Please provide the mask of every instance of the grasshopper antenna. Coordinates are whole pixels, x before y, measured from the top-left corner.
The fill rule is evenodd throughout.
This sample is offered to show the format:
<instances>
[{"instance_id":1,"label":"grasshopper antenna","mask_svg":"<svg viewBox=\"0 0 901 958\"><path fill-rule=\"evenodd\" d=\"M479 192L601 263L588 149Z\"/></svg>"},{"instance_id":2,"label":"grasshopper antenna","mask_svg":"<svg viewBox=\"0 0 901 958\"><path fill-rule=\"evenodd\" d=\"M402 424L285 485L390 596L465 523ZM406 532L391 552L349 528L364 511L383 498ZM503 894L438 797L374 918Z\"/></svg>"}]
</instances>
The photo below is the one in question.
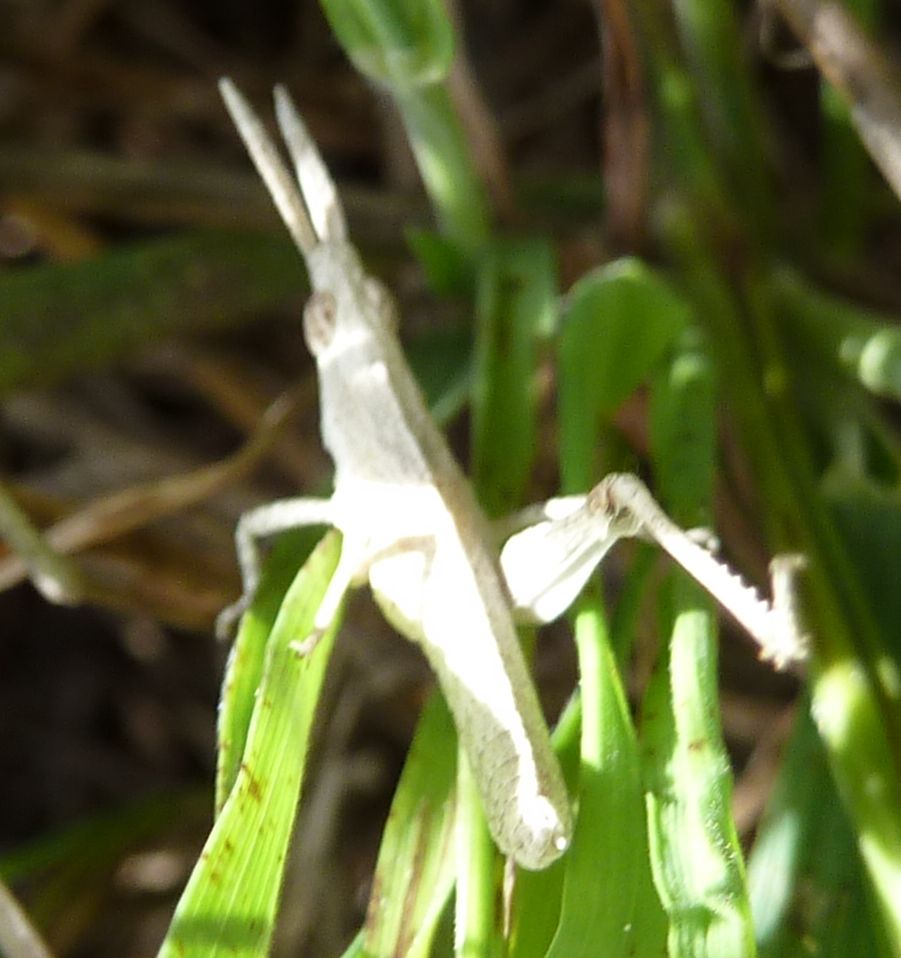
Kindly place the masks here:
<instances>
[{"instance_id":1,"label":"grasshopper antenna","mask_svg":"<svg viewBox=\"0 0 901 958\"><path fill-rule=\"evenodd\" d=\"M239 133L282 218L299 250L306 256L320 243L315 228L297 183L290 173L279 152L253 109L229 78L221 78L219 82L220 93Z\"/></svg>"},{"instance_id":2,"label":"grasshopper antenna","mask_svg":"<svg viewBox=\"0 0 901 958\"><path fill-rule=\"evenodd\" d=\"M342 206L333 180L315 143L309 133L286 88L282 84L274 88L275 111L278 124L294 166L298 183L310 214L315 232L321 240L345 242L349 236Z\"/></svg>"}]
</instances>

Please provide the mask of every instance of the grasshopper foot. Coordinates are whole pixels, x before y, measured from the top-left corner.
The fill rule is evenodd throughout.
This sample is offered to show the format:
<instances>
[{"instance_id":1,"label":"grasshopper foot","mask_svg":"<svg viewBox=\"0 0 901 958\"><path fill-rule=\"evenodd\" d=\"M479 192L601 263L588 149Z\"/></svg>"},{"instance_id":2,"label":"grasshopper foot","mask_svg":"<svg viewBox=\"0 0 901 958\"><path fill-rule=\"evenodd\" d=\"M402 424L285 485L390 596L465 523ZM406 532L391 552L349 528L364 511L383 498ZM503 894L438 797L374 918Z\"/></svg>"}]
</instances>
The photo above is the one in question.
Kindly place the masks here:
<instances>
[{"instance_id":1,"label":"grasshopper foot","mask_svg":"<svg viewBox=\"0 0 901 958\"><path fill-rule=\"evenodd\" d=\"M324 635L325 630L320 628L315 628L307 637L302 640L297 640L290 643L288 648L292 651L300 658L310 655L315 649Z\"/></svg>"},{"instance_id":2,"label":"grasshopper foot","mask_svg":"<svg viewBox=\"0 0 901 958\"><path fill-rule=\"evenodd\" d=\"M215 624L215 636L220 641L228 641L234 636L241 618L250 606L252 596L244 594L234 603L226 607L218 614Z\"/></svg>"},{"instance_id":3,"label":"grasshopper foot","mask_svg":"<svg viewBox=\"0 0 901 958\"><path fill-rule=\"evenodd\" d=\"M700 526L702 527L694 527L686 530L686 535L695 543L714 555L718 554L721 548L721 544L719 539L711 528Z\"/></svg>"}]
</instances>

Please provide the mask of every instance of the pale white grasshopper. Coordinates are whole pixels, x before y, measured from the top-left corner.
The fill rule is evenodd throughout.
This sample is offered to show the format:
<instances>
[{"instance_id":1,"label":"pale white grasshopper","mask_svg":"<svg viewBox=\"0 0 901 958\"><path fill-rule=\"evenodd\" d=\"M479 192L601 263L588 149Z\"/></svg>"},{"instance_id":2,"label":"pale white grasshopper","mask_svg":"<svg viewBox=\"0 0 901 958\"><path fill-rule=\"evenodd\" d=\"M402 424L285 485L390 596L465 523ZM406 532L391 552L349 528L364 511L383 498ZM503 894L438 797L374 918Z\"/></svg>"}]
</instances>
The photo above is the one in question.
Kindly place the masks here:
<instances>
[{"instance_id":1,"label":"pale white grasshopper","mask_svg":"<svg viewBox=\"0 0 901 958\"><path fill-rule=\"evenodd\" d=\"M427 408L402 352L396 332L396 315L389 292L367 272L348 238L344 214L331 177L285 90L275 89L276 117L296 170L293 178L256 115L229 80L219 83L225 102L279 211L306 262L313 291L302 317L305 337L319 372L322 441L335 462L334 492L329 499L298 498L266 504L240 518L236 536L245 589L243 599L220 617L220 631L225 631L255 592L259 574L258 540L299 525L332 525L342 532L341 559L316 617L317 631L327 627L348 587L367 581L390 623L422 646L450 706L498 847L525 868L540 869L552 863L568 847L572 826L568 797L514 627L514 617L543 623L561 614L575 598L595 566L619 537L641 535L655 539L750 631L766 655L782 664L804 654L791 605L771 607L709 552L664 515L641 482L631 475L610 475L587 496L554 500L523 513L503 549Z\"/></svg>"}]
</instances>

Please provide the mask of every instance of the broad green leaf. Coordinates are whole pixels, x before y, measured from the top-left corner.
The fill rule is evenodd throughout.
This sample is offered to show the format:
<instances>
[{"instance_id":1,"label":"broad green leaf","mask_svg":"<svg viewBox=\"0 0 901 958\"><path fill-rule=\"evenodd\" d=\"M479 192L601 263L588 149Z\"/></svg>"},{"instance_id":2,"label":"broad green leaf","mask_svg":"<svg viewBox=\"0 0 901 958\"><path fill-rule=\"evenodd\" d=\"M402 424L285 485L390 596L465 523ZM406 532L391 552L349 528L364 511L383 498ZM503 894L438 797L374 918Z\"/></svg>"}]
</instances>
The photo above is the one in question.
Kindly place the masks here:
<instances>
[{"instance_id":1,"label":"broad green leaf","mask_svg":"<svg viewBox=\"0 0 901 958\"><path fill-rule=\"evenodd\" d=\"M577 282L568 294L559 349L561 470L565 492L585 491L597 481L601 472L596 454L599 427L647 377L690 317L685 301L655 272L638 259L625 258L595 270Z\"/></svg>"},{"instance_id":2,"label":"broad green leaf","mask_svg":"<svg viewBox=\"0 0 901 958\"><path fill-rule=\"evenodd\" d=\"M453 721L442 698L436 693L426 706L418 725L392 805L380 848L366 922L361 941L362 953L369 958L427 958L436 929L451 894L455 874L453 848L454 802L457 744Z\"/></svg>"},{"instance_id":3,"label":"broad green leaf","mask_svg":"<svg viewBox=\"0 0 901 958\"><path fill-rule=\"evenodd\" d=\"M158 958L225 958L262 958L268 954L274 929L287 850L296 814L314 714L338 624L333 622L311 653L301 657L291 648L291 643L310 634L316 612L341 552L339 535L332 532L321 541L291 585L272 628L266 652L266 659L244 752L235 783L219 815L179 903Z\"/></svg>"},{"instance_id":4,"label":"broad green leaf","mask_svg":"<svg viewBox=\"0 0 901 958\"><path fill-rule=\"evenodd\" d=\"M476 345L472 407L473 457L473 480L484 508L490 516L501 516L522 504L537 450L537 388L536 379L540 342L551 334L555 317L556 275L552 250L542 241L505 241L494 243L484 255L480 272L476 308Z\"/></svg>"}]
</instances>

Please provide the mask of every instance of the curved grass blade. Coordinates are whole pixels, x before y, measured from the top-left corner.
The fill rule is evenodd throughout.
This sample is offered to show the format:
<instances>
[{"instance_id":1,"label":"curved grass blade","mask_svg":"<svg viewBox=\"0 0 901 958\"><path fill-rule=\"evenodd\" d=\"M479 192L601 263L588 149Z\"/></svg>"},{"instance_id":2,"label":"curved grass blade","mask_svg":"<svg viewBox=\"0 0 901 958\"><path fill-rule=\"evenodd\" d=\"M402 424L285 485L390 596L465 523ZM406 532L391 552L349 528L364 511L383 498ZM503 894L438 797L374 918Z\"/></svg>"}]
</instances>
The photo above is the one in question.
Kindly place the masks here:
<instances>
[{"instance_id":1,"label":"curved grass blade","mask_svg":"<svg viewBox=\"0 0 901 958\"><path fill-rule=\"evenodd\" d=\"M390 91L400 112L421 177L443 230L469 258L482 248L490 236L490 213L484 188L449 93L447 77L453 57L455 41L453 25L441 0L321 0L321 6L338 40L359 70Z\"/></svg>"},{"instance_id":2,"label":"curved grass blade","mask_svg":"<svg viewBox=\"0 0 901 958\"><path fill-rule=\"evenodd\" d=\"M321 0L321 6L337 38L359 71L377 83L397 92L431 84L443 80L450 69L454 48L454 34L447 12L440 0Z\"/></svg>"},{"instance_id":3,"label":"curved grass blade","mask_svg":"<svg viewBox=\"0 0 901 958\"><path fill-rule=\"evenodd\" d=\"M337 563L341 539L332 532L321 541L291 585L270 633L263 673L242 759L233 788L225 803L185 889L158 958L235 958L261 958L268 954L274 927L286 854L295 817L314 714L336 632L334 622L310 654L299 658L290 643L310 634L317 609Z\"/></svg>"},{"instance_id":4,"label":"curved grass blade","mask_svg":"<svg viewBox=\"0 0 901 958\"><path fill-rule=\"evenodd\" d=\"M582 597L574 622L581 677L582 701L581 767L579 773L578 812L572 845L567 857L559 927L548 950L548 958L591 958L600 954L611 957L661 953L665 932L665 919L650 880L639 754L633 723L598 599L589 594Z\"/></svg>"},{"instance_id":5,"label":"curved grass blade","mask_svg":"<svg viewBox=\"0 0 901 958\"><path fill-rule=\"evenodd\" d=\"M656 273L639 260L625 257L590 273L576 283L568 294L560 343L560 454L564 493L586 491L606 470L596 460L598 424L605 422L621 403L649 376L676 335L691 318L685 302Z\"/></svg>"}]
</instances>

